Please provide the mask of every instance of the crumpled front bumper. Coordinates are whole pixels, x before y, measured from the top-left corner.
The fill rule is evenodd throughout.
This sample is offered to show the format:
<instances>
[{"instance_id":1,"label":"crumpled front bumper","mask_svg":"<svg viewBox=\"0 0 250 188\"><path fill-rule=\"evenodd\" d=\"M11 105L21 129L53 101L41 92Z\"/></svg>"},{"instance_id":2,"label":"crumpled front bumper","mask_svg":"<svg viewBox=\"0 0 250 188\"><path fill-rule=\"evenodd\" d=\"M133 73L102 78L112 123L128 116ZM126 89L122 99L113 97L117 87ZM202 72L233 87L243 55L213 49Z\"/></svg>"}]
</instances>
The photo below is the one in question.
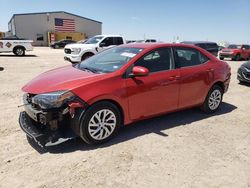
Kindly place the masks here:
<instances>
[{"instance_id":1,"label":"crumpled front bumper","mask_svg":"<svg viewBox=\"0 0 250 188\"><path fill-rule=\"evenodd\" d=\"M62 131L61 129L57 129L56 131L49 131L45 129L42 129L40 124L29 117L29 115L24 111L22 112L20 112L19 119L19 123L21 128L26 134L29 138L33 140L41 147L43 147L55 145L63 142L69 139L73 138L77 136L70 128Z\"/></svg>"},{"instance_id":2,"label":"crumpled front bumper","mask_svg":"<svg viewBox=\"0 0 250 188\"><path fill-rule=\"evenodd\" d=\"M21 129L25 132L27 136L35 141L39 146L44 147L46 143L48 140L48 135L47 135L37 128L37 127L33 121L28 115L27 113L23 111L24 112L20 112L19 118L19 122Z\"/></svg>"}]
</instances>

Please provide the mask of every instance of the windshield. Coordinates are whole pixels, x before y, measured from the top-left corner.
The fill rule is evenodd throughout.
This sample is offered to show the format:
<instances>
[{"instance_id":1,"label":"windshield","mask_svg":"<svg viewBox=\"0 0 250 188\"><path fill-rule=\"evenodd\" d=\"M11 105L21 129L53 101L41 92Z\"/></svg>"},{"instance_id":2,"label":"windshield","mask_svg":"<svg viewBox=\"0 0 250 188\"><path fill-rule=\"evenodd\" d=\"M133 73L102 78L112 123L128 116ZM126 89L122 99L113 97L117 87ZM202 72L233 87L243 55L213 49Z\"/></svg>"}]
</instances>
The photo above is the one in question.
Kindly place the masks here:
<instances>
[{"instance_id":1,"label":"windshield","mask_svg":"<svg viewBox=\"0 0 250 188\"><path fill-rule=\"evenodd\" d=\"M85 39L83 40L81 40L76 43L78 43L83 44L87 42L87 40Z\"/></svg>"},{"instance_id":2,"label":"windshield","mask_svg":"<svg viewBox=\"0 0 250 188\"><path fill-rule=\"evenodd\" d=\"M231 49L241 49L241 45L229 45L228 48Z\"/></svg>"},{"instance_id":3,"label":"windshield","mask_svg":"<svg viewBox=\"0 0 250 188\"><path fill-rule=\"evenodd\" d=\"M104 36L97 36L99 37L94 37L89 39L84 43L86 44L95 44L99 42L103 37Z\"/></svg>"},{"instance_id":4,"label":"windshield","mask_svg":"<svg viewBox=\"0 0 250 188\"><path fill-rule=\"evenodd\" d=\"M76 66L76 68L83 70L87 70L93 72L97 72L106 73L113 72L120 69L123 66L143 50L142 48L132 48L120 47L117 47L110 49L96 55L87 59Z\"/></svg>"}]
</instances>

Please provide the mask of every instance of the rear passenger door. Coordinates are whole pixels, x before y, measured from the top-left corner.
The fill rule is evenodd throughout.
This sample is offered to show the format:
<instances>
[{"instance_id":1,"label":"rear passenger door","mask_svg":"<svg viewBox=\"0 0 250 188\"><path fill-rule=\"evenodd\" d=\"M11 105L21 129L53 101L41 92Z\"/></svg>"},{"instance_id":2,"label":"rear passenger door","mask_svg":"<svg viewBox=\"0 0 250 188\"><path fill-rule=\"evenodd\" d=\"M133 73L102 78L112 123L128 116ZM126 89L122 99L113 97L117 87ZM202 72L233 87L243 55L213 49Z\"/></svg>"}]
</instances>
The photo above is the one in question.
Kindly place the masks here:
<instances>
[{"instance_id":1,"label":"rear passenger door","mask_svg":"<svg viewBox=\"0 0 250 188\"><path fill-rule=\"evenodd\" d=\"M178 107L183 108L188 107L199 104L203 102L205 98L214 74L212 66L207 57L197 50L193 48L176 47L174 50L176 68L180 70L180 86L179 103Z\"/></svg>"}]
</instances>

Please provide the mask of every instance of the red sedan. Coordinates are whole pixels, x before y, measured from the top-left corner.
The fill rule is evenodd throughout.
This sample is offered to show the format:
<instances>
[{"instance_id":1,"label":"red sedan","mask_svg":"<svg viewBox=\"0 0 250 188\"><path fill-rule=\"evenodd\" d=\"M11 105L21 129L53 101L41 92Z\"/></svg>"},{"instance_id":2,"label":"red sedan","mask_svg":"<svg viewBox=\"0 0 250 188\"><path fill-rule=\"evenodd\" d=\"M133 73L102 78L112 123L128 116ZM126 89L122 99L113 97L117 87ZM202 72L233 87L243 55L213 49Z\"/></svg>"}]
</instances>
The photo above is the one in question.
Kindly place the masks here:
<instances>
[{"instance_id":1,"label":"red sedan","mask_svg":"<svg viewBox=\"0 0 250 188\"><path fill-rule=\"evenodd\" d=\"M199 47L181 44L144 44L131 44L119 46L105 51L94 56L78 64L55 69L44 73L34 79L22 88L25 93L23 98L24 102L25 111L20 113L19 121L21 127L28 137L36 141L39 145L44 146L54 143L63 138L69 138L75 136L80 136L87 144L98 144L109 140L118 130L122 126L140 120L183 109L197 106L207 113L216 111L219 107L221 103L223 95L227 90L230 82L230 68L227 63L219 60L211 54Z\"/></svg>"}]
</instances>

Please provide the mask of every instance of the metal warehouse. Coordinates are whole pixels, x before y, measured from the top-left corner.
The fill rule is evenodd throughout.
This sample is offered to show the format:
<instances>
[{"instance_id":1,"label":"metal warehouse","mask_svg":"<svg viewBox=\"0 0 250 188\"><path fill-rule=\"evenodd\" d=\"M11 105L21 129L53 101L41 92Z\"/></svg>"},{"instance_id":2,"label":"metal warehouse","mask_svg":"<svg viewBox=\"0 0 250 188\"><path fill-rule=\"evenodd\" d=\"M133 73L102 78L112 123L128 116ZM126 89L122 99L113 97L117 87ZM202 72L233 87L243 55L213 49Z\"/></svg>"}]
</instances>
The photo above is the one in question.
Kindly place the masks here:
<instances>
[{"instance_id":1,"label":"metal warehouse","mask_svg":"<svg viewBox=\"0 0 250 188\"><path fill-rule=\"evenodd\" d=\"M34 45L41 46L48 46L51 42L56 41L63 39L71 39L76 41L91 37L102 33L102 22L101 22L87 18L62 11L56 12L46 12L36 13L18 14L14 14L10 20L8 24L9 32L10 35L15 35L20 38L30 39L34 41Z\"/></svg>"}]
</instances>

